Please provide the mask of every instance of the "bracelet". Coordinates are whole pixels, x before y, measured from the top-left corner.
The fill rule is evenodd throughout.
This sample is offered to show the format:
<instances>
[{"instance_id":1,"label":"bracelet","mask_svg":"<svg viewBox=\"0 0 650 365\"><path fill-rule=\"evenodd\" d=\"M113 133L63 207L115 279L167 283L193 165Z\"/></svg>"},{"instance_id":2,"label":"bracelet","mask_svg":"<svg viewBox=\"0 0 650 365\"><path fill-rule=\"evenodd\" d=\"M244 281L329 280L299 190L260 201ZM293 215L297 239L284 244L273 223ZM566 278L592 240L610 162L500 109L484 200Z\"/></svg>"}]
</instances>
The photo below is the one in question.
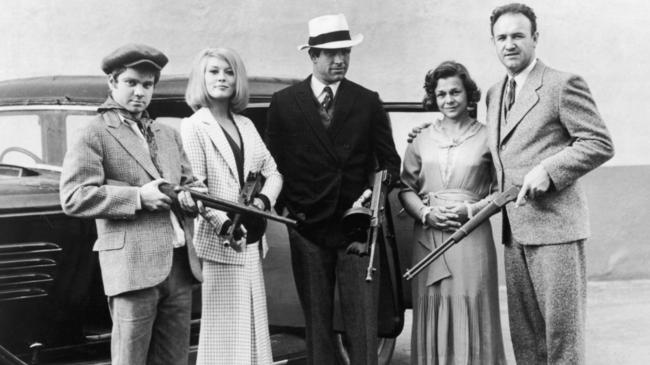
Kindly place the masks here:
<instances>
[{"instance_id":1,"label":"bracelet","mask_svg":"<svg viewBox=\"0 0 650 365\"><path fill-rule=\"evenodd\" d=\"M420 210L420 219L423 226L427 226L427 219L426 221L428 214L434 209L430 206L423 206Z\"/></svg>"},{"instance_id":2,"label":"bracelet","mask_svg":"<svg viewBox=\"0 0 650 365\"><path fill-rule=\"evenodd\" d=\"M465 202L465 206L466 205L468 219L474 218L472 217L474 216L473 214L471 205L469 203Z\"/></svg>"}]
</instances>

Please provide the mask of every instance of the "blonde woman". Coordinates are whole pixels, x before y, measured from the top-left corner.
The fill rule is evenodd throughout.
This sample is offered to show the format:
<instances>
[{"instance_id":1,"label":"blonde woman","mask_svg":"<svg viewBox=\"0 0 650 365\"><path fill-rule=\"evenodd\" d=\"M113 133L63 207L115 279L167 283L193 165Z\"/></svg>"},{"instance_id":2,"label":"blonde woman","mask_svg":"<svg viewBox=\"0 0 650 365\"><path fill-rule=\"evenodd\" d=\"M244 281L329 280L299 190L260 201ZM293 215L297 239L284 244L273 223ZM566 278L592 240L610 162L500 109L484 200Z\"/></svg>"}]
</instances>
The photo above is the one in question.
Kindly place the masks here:
<instances>
[{"instance_id":1,"label":"blonde woman","mask_svg":"<svg viewBox=\"0 0 650 365\"><path fill-rule=\"evenodd\" d=\"M246 108L249 94L247 76L243 62L236 52L227 48L209 48L201 51L192 66L185 99L195 113L181 123L182 140L195 175L207 185L210 195L236 202L241 189L249 172L260 172L267 180L259 194L252 204L262 210L270 210L282 188L282 177L251 120L239 114ZM270 364L272 360L261 258L261 253L265 251L265 239L246 244L245 227L235 235L242 247L240 253L228 246L226 234L232 222L225 212L206 209L198 220L195 235L195 243L198 255L202 259L204 280L202 287L202 317L197 364Z\"/></svg>"}]
</instances>

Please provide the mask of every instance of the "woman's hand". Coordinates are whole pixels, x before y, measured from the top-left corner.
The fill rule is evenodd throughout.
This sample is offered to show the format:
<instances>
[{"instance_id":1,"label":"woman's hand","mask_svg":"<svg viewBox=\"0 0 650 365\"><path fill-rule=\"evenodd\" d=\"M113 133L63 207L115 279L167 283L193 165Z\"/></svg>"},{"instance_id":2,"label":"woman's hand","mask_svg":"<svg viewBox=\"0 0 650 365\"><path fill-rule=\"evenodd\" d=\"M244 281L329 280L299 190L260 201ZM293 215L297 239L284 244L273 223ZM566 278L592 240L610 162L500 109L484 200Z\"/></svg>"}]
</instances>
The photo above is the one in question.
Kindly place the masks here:
<instances>
[{"instance_id":1,"label":"woman's hand","mask_svg":"<svg viewBox=\"0 0 650 365\"><path fill-rule=\"evenodd\" d=\"M427 214L426 219L426 224L436 229L446 231L453 231L461 226L458 213L454 211L455 205L447 205L445 206L432 206L431 211Z\"/></svg>"},{"instance_id":2,"label":"woman's hand","mask_svg":"<svg viewBox=\"0 0 650 365\"><path fill-rule=\"evenodd\" d=\"M454 204L450 205L450 211L457 215L457 217L456 221L462 225L462 224L466 223L469 219L468 205L464 203L456 203L458 204Z\"/></svg>"}]
</instances>

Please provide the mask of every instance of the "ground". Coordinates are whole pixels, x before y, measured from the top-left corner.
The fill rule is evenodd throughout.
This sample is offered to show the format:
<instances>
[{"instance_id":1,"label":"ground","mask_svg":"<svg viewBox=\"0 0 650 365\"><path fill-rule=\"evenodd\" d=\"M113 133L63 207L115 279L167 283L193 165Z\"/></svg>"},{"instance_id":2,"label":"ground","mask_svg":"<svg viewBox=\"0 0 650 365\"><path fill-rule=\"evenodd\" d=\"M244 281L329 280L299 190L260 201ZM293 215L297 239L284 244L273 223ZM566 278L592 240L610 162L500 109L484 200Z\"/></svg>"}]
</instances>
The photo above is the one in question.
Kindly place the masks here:
<instances>
[{"instance_id":1,"label":"ground","mask_svg":"<svg viewBox=\"0 0 650 365\"><path fill-rule=\"evenodd\" d=\"M630 280L628 281L594 281L588 283L587 316L587 363L591 365L627 365L650 364L650 280ZM392 365L410 365L410 346L412 313L409 309L406 313L404 331L398 338ZM501 286L500 291L500 297L501 317L504 334L504 342L508 364L515 364L509 333L505 287Z\"/></svg>"}]
</instances>

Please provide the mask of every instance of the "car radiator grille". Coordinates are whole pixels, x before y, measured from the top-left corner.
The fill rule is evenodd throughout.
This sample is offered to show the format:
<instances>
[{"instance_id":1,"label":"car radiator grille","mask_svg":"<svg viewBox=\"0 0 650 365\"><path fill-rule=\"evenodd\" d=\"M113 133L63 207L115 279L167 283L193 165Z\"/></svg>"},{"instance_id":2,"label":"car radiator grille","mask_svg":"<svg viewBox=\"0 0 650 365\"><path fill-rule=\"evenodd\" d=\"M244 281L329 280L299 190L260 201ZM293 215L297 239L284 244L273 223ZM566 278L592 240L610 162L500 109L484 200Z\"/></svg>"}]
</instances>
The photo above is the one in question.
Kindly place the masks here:
<instances>
[{"instance_id":1,"label":"car radiator grille","mask_svg":"<svg viewBox=\"0 0 650 365\"><path fill-rule=\"evenodd\" d=\"M31 243L7 244L0 245L0 302L23 300L45 297L54 280L54 274L57 264L56 258L61 249L57 244L48 242L29 242Z\"/></svg>"}]
</instances>

